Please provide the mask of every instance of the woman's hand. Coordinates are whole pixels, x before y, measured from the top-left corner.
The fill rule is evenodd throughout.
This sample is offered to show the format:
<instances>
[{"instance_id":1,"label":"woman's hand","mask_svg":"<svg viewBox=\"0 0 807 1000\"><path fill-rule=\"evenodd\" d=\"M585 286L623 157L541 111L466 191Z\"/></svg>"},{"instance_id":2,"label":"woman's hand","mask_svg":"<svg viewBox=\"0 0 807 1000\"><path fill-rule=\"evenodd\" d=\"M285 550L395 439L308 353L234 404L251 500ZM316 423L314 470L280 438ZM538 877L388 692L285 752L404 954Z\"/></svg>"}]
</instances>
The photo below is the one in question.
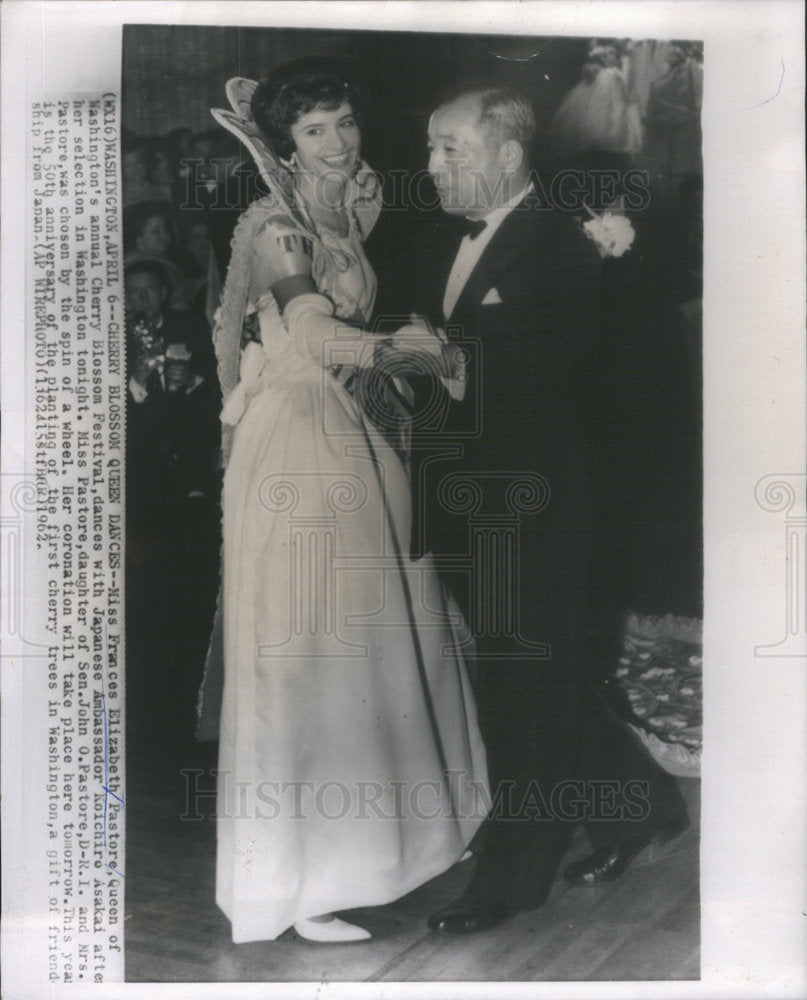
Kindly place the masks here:
<instances>
[{"instance_id":1,"label":"woman's hand","mask_svg":"<svg viewBox=\"0 0 807 1000\"><path fill-rule=\"evenodd\" d=\"M382 369L392 376L423 375L430 373L441 374L442 366L443 343L427 328L420 325L410 324L400 328L391 335L378 339L375 344L373 366Z\"/></svg>"},{"instance_id":2,"label":"woman's hand","mask_svg":"<svg viewBox=\"0 0 807 1000\"><path fill-rule=\"evenodd\" d=\"M399 329L390 337L379 343L376 353L376 364L386 361L399 374L406 374L405 369L408 361L411 366L411 374L425 374L429 372L447 379L464 381L467 351L458 345L447 340L444 331L439 328L432 330L427 321L412 314L411 323Z\"/></svg>"}]
</instances>

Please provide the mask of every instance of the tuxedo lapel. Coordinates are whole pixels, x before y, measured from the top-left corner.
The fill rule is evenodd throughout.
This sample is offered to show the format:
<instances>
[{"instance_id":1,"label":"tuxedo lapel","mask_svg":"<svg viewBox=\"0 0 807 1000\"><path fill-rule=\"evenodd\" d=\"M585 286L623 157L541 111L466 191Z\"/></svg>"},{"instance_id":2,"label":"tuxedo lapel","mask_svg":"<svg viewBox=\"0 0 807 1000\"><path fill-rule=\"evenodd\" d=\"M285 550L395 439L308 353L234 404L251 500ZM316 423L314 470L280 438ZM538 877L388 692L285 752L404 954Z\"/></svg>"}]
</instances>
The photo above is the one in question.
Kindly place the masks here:
<instances>
[{"instance_id":1,"label":"tuxedo lapel","mask_svg":"<svg viewBox=\"0 0 807 1000\"><path fill-rule=\"evenodd\" d=\"M507 271L528 240L532 213L518 205L504 220L481 255L459 296L450 317L446 318L448 322L459 322L470 313L475 313L491 288L495 287L498 276Z\"/></svg>"}]
</instances>

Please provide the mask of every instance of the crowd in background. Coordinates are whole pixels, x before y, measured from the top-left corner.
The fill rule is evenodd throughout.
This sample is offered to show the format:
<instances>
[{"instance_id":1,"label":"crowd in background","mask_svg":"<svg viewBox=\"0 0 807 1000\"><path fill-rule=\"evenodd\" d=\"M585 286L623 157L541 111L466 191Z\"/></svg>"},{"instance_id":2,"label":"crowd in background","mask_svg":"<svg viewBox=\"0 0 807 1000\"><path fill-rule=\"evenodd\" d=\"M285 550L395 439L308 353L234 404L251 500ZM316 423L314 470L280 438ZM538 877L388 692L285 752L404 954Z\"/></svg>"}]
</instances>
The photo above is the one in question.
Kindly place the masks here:
<instances>
[{"instance_id":1,"label":"crowd in background","mask_svg":"<svg viewBox=\"0 0 807 1000\"><path fill-rule=\"evenodd\" d=\"M222 133L195 133L183 127L161 137L123 136L122 168L127 346L127 608L129 654L139 667L129 686L128 725L133 736L149 743L155 689L177 722L177 738L189 738L192 712L213 611L218 574L220 469L220 398L211 333L222 277L210 237L215 228L212 195L240 160Z\"/></svg>"},{"instance_id":2,"label":"crowd in background","mask_svg":"<svg viewBox=\"0 0 807 1000\"><path fill-rule=\"evenodd\" d=\"M546 137L546 144L556 159L562 160L577 153L594 150L628 154L650 170L654 186L669 195L682 175L701 172L700 114L703 84L702 43L678 41L663 42L608 39L591 39L578 83L564 98L554 116Z\"/></svg>"},{"instance_id":3,"label":"crowd in background","mask_svg":"<svg viewBox=\"0 0 807 1000\"><path fill-rule=\"evenodd\" d=\"M137 137L125 134L123 141L122 174L124 214L124 249L127 261L146 258L158 260L166 269L172 282L171 307L196 314L211 323L221 281L212 250L211 197L218 186L232 174L240 162L238 153L219 130L197 133L188 128L174 129L165 137Z\"/></svg>"}]
</instances>

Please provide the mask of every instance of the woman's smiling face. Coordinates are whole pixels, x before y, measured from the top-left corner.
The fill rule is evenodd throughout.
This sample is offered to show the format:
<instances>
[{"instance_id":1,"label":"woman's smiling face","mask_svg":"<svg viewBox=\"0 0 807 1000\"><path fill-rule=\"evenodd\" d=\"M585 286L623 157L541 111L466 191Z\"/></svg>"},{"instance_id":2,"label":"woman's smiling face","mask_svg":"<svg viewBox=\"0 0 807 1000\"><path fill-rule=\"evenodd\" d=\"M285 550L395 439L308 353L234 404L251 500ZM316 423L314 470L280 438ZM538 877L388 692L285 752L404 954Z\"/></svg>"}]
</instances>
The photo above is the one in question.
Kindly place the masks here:
<instances>
[{"instance_id":1,"label":"woman's smiling face","mask_svg":"<svg viewBox=\"0 0 807 1000\"><path fill-rule=\"evenodd\" d=\"M351 106L344 102L339 108L332 110L317 108L301 116L291 127L291 135L296 148L296 168L298 172L308 173L312 179L322 179L336 184L343 183L352 176L360 154L361 134Z\"/></svg>"}]
</instances>

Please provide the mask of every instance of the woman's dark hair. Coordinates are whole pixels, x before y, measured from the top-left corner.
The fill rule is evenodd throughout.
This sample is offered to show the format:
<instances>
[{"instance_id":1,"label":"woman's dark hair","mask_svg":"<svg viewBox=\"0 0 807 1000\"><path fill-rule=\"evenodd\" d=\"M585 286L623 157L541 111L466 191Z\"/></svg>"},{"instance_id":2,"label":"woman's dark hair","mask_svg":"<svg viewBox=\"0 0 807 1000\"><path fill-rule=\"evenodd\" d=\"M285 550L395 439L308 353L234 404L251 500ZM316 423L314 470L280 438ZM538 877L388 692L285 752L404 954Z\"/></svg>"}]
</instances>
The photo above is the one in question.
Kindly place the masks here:
<instances>
[{"instance_id":1,"label":"woman's dark hair","mask_svg":"<svg viewBox=\"0 0 807 1000\"><path fill-rule=\"evenodd\" d=\"M357 120L361 121L363 100L357 85L349 79L338 60L315 56L302 58L279 66L261 80L252 98L251 109L253 118L264 134L272 150L284 160L290 159L295 147L290 128L300 117L315 109L335 110L345 103L349 104Z\"/></svg>"}]
</instances>

